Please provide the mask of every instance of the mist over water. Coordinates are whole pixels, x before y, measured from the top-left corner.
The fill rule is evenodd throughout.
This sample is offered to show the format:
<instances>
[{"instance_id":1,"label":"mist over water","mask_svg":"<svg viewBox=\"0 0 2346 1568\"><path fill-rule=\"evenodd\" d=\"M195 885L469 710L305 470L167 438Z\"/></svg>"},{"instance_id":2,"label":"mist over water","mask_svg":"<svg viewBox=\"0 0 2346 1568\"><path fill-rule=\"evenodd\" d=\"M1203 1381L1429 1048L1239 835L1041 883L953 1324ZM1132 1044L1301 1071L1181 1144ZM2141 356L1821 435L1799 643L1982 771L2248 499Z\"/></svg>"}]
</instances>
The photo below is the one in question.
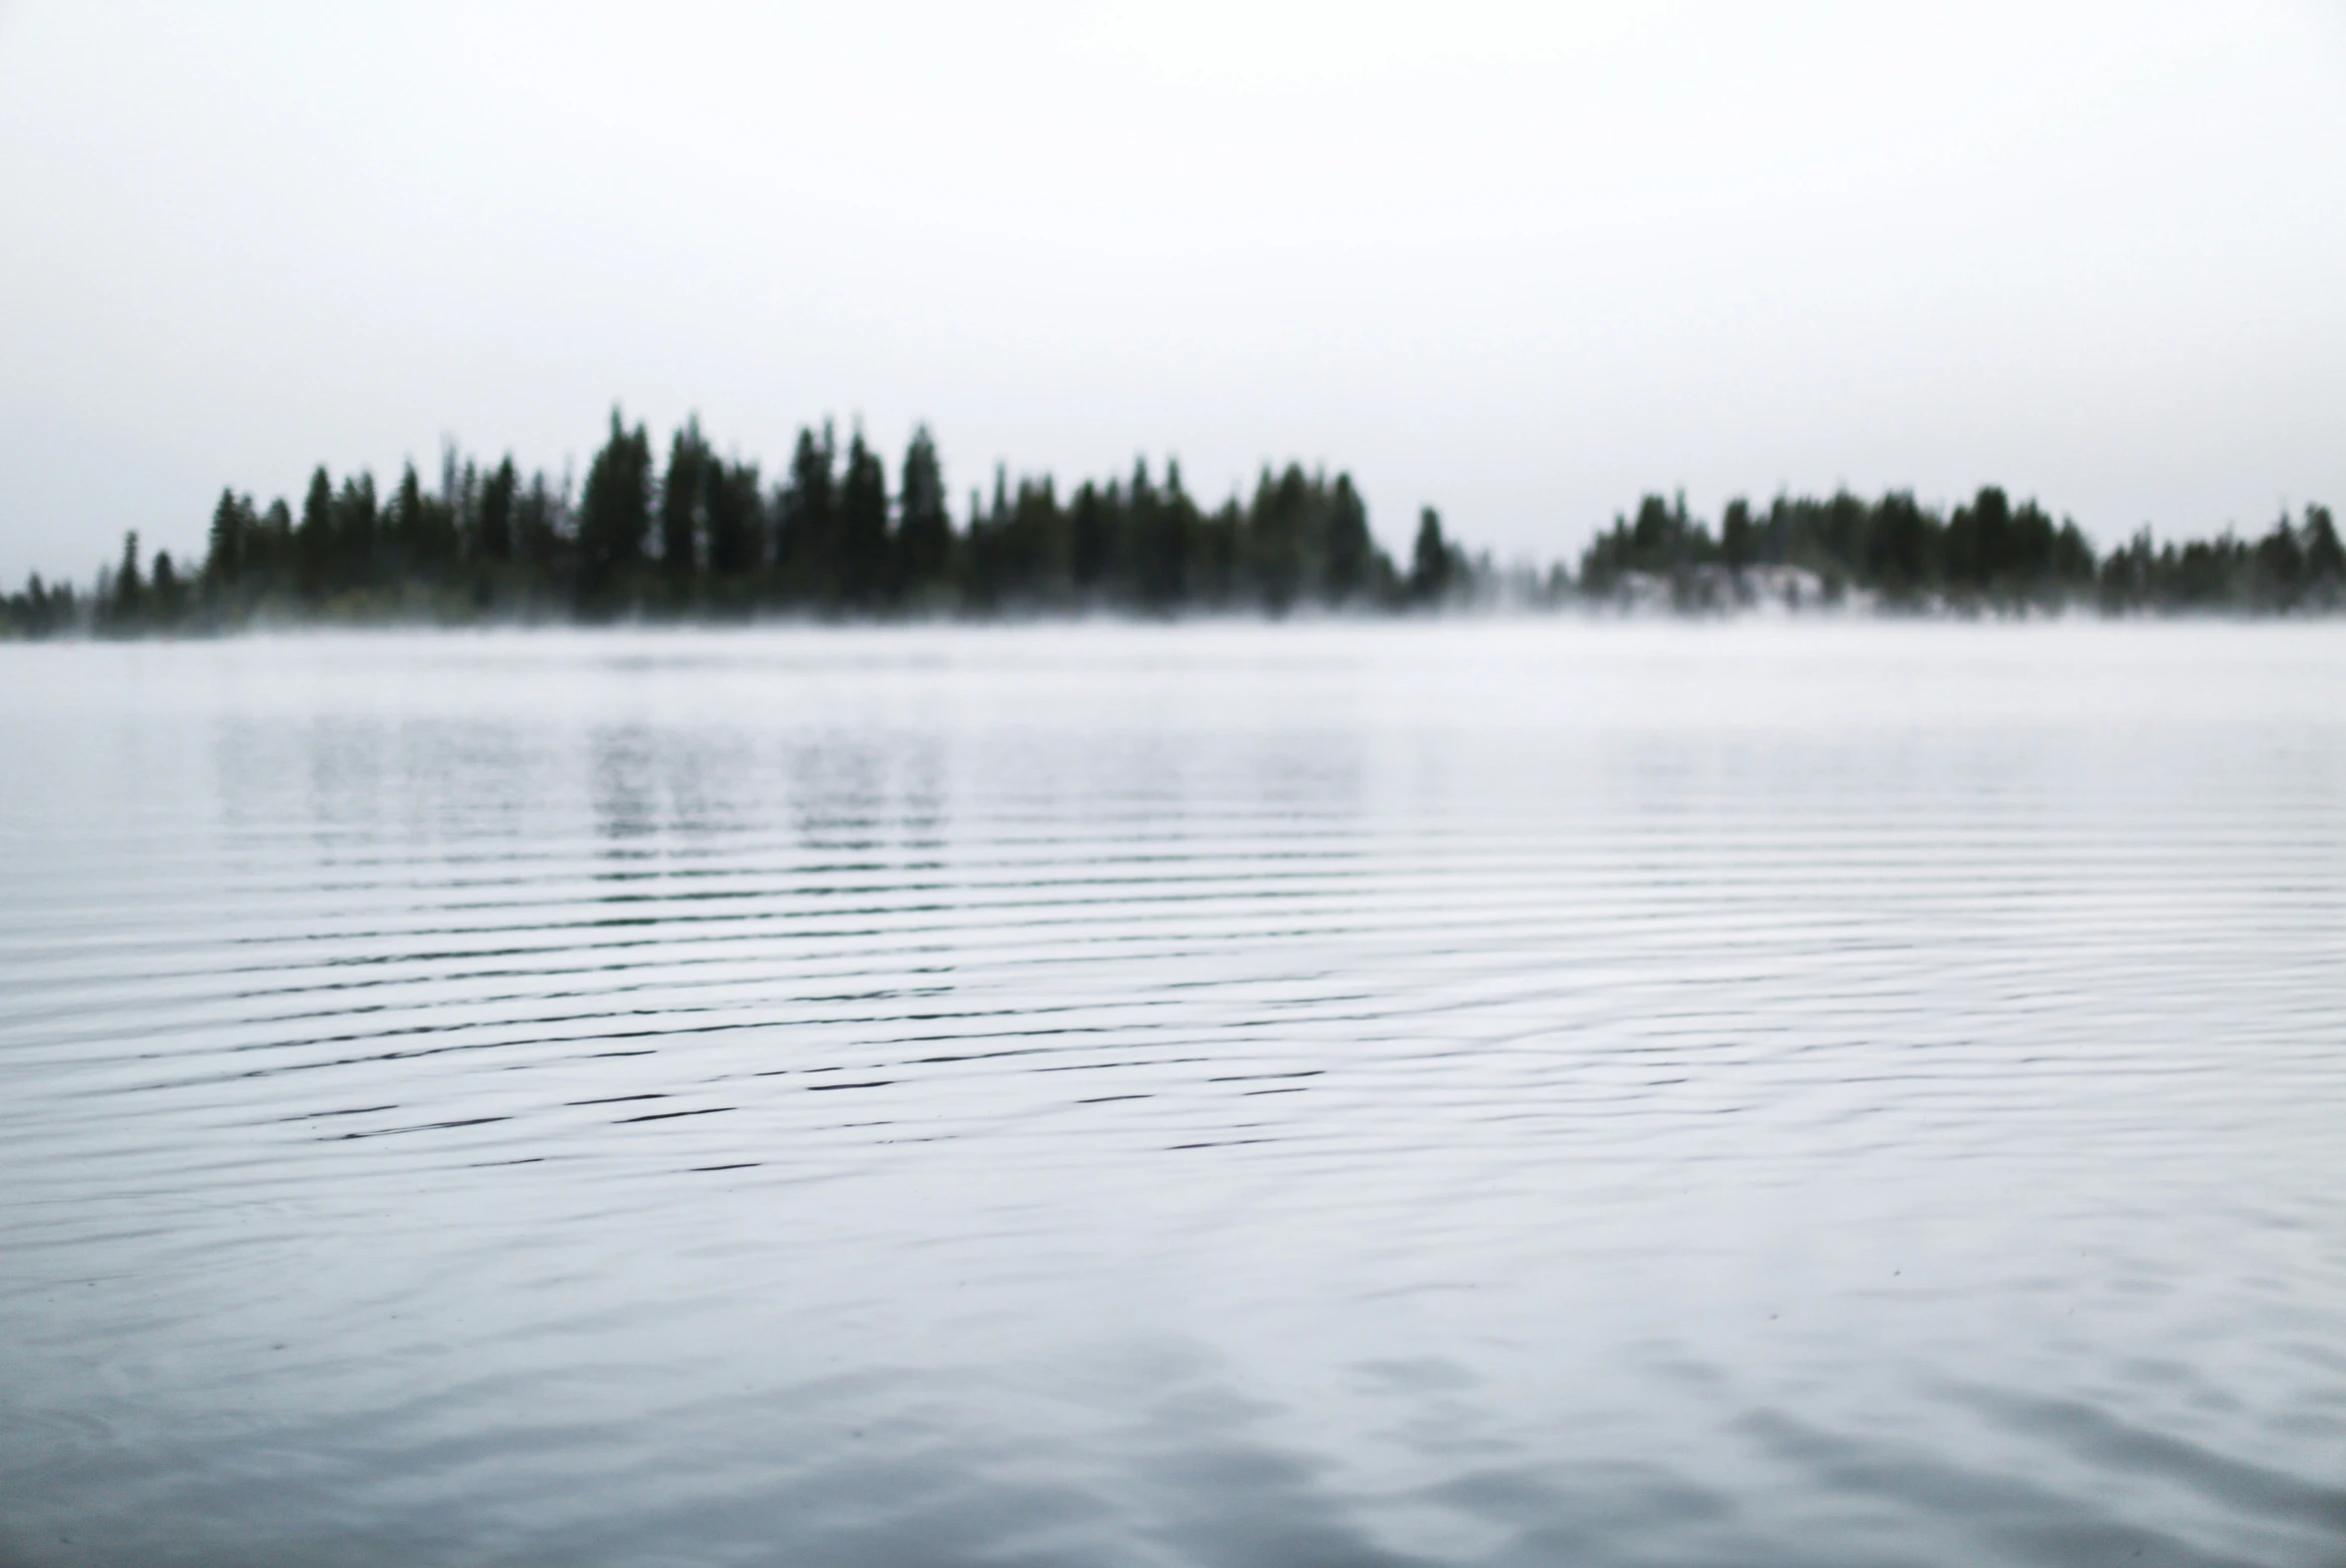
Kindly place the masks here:
<instances>
[{"instance_id":1,"label":"mist over water","mask_svg":"<svg viewBox=\"0 0 2346 1568\"><path fill-rule=\"evenodd\" d=\"M2346 637L2325 625L1120 626L294 638L0 650L0 1560L12 1564L2336 1564L2346 1536Z\"/></svg>"}]
</instances>

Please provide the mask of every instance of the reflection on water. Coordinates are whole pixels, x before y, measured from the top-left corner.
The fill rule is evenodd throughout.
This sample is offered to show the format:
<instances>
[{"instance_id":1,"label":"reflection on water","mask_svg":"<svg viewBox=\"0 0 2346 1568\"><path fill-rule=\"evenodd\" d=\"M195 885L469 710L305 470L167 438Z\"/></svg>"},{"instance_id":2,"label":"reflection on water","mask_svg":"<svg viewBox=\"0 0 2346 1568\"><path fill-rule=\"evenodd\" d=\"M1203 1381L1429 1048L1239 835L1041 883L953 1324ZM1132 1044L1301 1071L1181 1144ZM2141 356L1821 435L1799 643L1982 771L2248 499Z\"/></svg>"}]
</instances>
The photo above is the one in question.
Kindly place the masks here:
<instances>
[{"instance_id":1,"label":"reflection on water","mask_svg":"<svg viewBox=\"0 0 2346 1568\"><path fill-rule=\"evenodd\" d=\"M2346 1557L2346 645L2330 628L1816 627L1098 628L434 638L0 651L0 1560L15 1562L764 1564L2334 1563Z\"/></svg>"}]
</instances>

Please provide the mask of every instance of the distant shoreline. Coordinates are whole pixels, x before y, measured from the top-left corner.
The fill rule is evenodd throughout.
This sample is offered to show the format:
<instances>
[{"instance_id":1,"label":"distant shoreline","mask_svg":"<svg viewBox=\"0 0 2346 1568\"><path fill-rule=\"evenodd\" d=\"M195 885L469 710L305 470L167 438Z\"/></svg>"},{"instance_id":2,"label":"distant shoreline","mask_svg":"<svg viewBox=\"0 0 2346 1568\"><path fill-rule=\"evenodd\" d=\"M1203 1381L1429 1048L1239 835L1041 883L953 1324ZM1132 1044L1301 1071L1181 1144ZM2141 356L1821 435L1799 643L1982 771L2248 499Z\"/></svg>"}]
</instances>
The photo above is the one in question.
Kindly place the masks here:
<instances>
[{"instance_id":1,"label":"distant shoreline","mask_svg":"<svg viewBox=\"0 0 2346 1568\"><path fill-rule=\"evenodd\" d=\"M1907 493L1728 502L1716 526L1653 494L1591 542L1575 565L1502 567L1450 540L1435 509L1421 508L1408 562L1397 566L1370 536L1367 507L1346 473L1262 470L1252 494L1206 510L1183 490L1178 464L1081 485L1063 498L1053 478L995 473L991 502L975 490L957 524L929 431L915 430L892 492L882 459L858 431L843 454L830 427L802 430L785 479L769 490L756 464L718 456L694 422L675 432L659 466L647 431L616 412L582 488L446 452L435 489L410 464L386 497L371 476L313 472L300 507L222 492L202 563L142 562L137 534L87 588L33 579L0 602L0 638L198 636L252 629L1047 619L1110 613L1153 620L1204 615L1398 615L1470 609L1713 616L1765 610L1990 619L2059 614L2285 616L2346 610L2346 557L2329 509L2311 504L2258 537L2155 542L2147 529L2099 556L2075 525L1991 486L1944 514Z\"/></svg>"}]
</instances>

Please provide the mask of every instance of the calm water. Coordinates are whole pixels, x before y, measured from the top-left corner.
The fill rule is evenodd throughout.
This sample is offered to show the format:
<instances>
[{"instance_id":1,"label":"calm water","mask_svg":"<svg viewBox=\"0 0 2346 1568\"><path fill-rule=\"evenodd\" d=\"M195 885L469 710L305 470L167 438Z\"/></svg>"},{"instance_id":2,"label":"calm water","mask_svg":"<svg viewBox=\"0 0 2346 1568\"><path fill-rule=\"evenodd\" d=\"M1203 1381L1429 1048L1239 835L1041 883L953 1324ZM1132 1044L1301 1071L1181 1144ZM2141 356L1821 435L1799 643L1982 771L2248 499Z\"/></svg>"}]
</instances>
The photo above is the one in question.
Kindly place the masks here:
<instances>
[{"instance_id":1,"label":"calm water","mask_svg":"<svg viewBox=\"0 0 2346 1568\"><path fill-rule=\"evenodd\" d=\"M400 1565L2337 1564L2346 1561L2346 628L1519 625L322 638L190 647L0 648L0 1558L13 1563Z\"/></svg>"}]
</instances>

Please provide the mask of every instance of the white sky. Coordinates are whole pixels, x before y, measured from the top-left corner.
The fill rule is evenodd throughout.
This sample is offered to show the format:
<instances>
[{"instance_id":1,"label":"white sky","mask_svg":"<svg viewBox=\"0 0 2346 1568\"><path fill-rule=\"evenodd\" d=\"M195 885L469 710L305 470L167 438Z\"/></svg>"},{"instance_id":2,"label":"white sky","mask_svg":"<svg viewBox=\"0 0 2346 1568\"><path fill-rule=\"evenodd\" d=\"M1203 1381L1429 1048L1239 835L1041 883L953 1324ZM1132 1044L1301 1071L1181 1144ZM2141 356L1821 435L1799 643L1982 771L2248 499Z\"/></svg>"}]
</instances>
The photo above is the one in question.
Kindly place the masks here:
<instances>
[{"instance_id":1,"label":"white sky","mask_svg":"<svg viewBox=\"0 0 2346 1568\"><path fill-rule=\"evenodd\" d=\"M916 418L936 426L957 498L1002 461L1070 479L1173 453L1205 498L1290 457L1352 470L1390 547L1423 502L1501 557L1564 555L1644 490L1682 488L1706 516L1730 493L1902 486L1941 502L1991 480L2071 514L2103 544L2144 522L2183 534L2265 526L2283 501L2346 500L2346 2L1547 4L1026 0L994 7L888 0L845 7L0 3L0 576L90 572L127 527L176 552L198 546L218 487L297 496L311 465L435 468L440 440L582 473L613 400L664 430L695 410L714 439L779 468L800 422L858 418L894 460Z\"/></svg>"}]
</instances>

